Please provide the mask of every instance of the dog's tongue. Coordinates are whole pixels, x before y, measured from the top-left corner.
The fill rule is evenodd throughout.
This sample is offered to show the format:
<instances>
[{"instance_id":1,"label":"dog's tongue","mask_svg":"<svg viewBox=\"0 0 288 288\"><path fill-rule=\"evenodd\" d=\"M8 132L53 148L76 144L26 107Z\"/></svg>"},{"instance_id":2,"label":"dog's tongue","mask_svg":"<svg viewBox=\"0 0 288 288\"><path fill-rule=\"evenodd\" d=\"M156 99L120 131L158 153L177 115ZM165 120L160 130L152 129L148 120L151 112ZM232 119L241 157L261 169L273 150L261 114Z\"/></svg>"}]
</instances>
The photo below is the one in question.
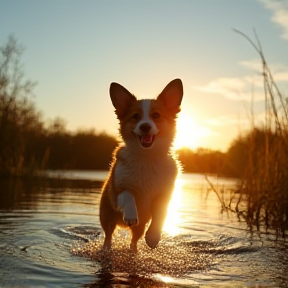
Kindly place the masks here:
<instances>
[{"instance_id":1,"label":"dog's tongue","mask_svg":"<svg viewBox=\"0 0 288 288\"><path fill-rule=\"evenodd\" d=\"M141 143L152 143L153 139L153 135L145 135L141 136Z\"/></svg>"}]
</instances>

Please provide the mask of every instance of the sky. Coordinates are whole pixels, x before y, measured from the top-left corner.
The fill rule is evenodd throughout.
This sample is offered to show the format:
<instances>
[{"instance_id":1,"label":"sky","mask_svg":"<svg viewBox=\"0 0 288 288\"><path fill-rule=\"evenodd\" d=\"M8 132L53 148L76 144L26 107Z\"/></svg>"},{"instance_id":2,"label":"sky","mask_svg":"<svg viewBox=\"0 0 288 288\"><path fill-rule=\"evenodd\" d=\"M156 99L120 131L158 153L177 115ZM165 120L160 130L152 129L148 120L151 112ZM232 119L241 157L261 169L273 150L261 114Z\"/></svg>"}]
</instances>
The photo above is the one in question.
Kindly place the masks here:
<instances>
[{"instance_id":1,"label":"sky","mask_svg":"<svg viewBox=\"0 0 288 288\"><path fill-rule=\"evenodd\" d=\"M257 33L268 64L282 93L288 97L288 1L284 0L147 0L143 1L111 0L102 1L94 0L0 0L0 46L4 46L9 35L13 35L26 49L21 57L26 77L37 82L33 100L47 122L59 117L64 119L68 130L91 129L117 136L118 132L118 124L109 95L110 82L118 82L139 98L155 98L172 79L179 78L183 81L184 93L178 127L177 147L186 146L190 148L203 147L225 151L237 136L249 129L251 121L250 107L253 93L255 121L259 124L263 123L264 99L260 60L258 54L246 39L232 30L237 28L254 40L254 28Z\"/></svg>"}]
</instances>

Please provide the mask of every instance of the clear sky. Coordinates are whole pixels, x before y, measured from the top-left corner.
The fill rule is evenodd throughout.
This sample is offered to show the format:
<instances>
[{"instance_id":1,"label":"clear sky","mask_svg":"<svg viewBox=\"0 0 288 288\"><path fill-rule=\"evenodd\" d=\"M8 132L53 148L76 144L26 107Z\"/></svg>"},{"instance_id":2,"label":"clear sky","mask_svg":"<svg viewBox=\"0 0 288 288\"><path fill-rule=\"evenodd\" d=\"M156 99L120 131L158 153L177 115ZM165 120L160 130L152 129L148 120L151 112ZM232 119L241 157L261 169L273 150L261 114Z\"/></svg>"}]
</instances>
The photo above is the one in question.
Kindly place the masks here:
<instances>
[{"instance_id":1,"label":"clear sky","mask_svg":"<svg viewBox=\"0 0 288 288\"><path fill-rule=\"evenodd\" d=\"M117 136L117 121L114 115L108 92L110 82L118 82L140 98L155 98L172 79L181 77L184 87L184 96L182 104L182 115L179 119L179 129L178 146L185 145L193 148L201 146L225 151L234 138L248 127L251 96L253 90L255 101L255 118L260 124L264 110L264 98L260 73L260 63L258 55L252 47L244 38L232 31L232 27L240 30L253 39L253 28L257 31L267 60L284 95L288 95L288 1L284 0L147 0L140 1L116 0L112 1L84 0L0 0L0 46L4 45L11 34L26 48L22 56L26 77L38 82L35 92L35 101L38 109L42 111L45 120L61 117L66 121L68 129L74 131L80 128L93 128L98 132L104 131Z\"/></svg>"}]
</instances>

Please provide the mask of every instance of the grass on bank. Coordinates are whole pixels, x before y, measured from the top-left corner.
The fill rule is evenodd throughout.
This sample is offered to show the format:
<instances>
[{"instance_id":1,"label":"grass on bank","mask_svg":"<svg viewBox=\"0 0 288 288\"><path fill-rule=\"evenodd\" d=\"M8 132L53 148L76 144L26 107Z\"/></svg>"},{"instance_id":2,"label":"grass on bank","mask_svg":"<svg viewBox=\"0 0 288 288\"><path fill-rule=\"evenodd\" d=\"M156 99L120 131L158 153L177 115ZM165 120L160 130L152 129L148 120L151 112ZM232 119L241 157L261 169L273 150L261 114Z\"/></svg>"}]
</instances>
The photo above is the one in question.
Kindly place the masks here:
<instances>
[{"instance_id":1,"label":"grass on bank","mask_svg":"<svg viewBox=\"0 0 288 288\"><path fill-rule=\"evenodd\" d=\"M258 128L251 124L251 129L249 133L241 139L246 148L247 165L239 187L231 196L228 202L221 196L221 192L216 190L210 182L211 190L216 192L223 208L229 209L236 212L240 217L245 219L249 225L255 226L259 229L263 227L274 230L279 234L286 235L288 228L288 102L278 88L264 56L260 43L256 34L256 44L242 32L236 30L235 32L245 37L253 46L259 55L262 63L262 70L265 99L265 124L263 128Z\"/></svg>"}]
</instances>

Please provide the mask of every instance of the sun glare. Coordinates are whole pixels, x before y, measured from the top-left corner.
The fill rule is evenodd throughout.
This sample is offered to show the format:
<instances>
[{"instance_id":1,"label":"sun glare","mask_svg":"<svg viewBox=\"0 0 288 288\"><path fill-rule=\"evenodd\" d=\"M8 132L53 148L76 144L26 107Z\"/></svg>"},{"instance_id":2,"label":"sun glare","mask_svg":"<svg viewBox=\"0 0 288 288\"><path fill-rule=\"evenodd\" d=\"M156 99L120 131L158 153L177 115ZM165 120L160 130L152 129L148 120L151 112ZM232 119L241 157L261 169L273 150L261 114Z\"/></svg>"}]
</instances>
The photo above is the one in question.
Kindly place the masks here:
<instances>
[{"instance_id":1,"label":"sun glare","mask_svg":"<svg viewBox=\"0 0 288 288\"><path fill-rule=\"evenodd\" d=\"M200 125L193 119L185 113L181 112L178 119L177 120L177 129L176 136L174 141L174 145L175 149L179 149L185 147L194 149L200 146L201 146L201 138L206 136L209 134L207 128L205 128Z\"/></svg>"},{"instance_id":2,"label":"sun glare","mask_svg":"<svg viewBox=\"0 0 288 288\"><path fill-rule=\"evenodd\" d=\"M179 210L182 204L182 180L179 178L177 178L175 183L175 187L173 193L170 203L169 202L168 212L164 225L163 230L172 236L179 234L179 229L180 231L179 225L181 222L181 217L180 212Z\"/></svg>"}]
</instances>

